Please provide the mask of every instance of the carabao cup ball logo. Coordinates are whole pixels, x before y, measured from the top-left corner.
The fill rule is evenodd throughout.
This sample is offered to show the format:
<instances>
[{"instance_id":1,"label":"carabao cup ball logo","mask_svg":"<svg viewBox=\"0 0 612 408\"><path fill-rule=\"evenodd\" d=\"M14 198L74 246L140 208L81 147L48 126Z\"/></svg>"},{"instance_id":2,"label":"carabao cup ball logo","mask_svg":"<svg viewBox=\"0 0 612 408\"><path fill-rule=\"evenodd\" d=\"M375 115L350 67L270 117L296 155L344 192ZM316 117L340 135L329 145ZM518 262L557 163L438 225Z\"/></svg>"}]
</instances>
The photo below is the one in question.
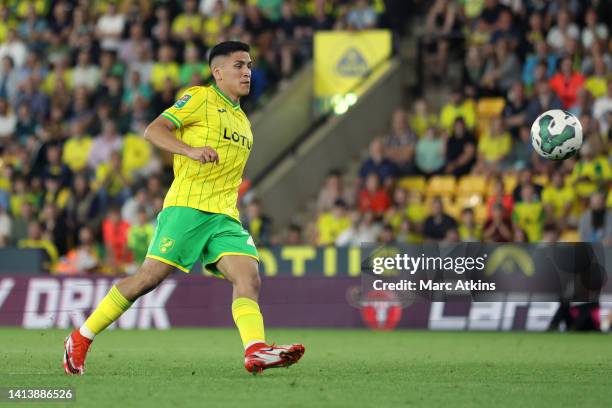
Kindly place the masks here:
<instances>
[{"instance_id":1,"label":"carabao cup ball logo","mask_svg":"<svg viewBox=\"0 0 612 408\"><path fill-rule=\"evenodd\" d=\"M532 146L539 155L547 159L554 160L563 160L575 155L582 145L583 138L581 125L578 119L571 113L563 110L555 109L544 112L536 119L531 128L531 136Z\"/></svg>"}]
</instances>

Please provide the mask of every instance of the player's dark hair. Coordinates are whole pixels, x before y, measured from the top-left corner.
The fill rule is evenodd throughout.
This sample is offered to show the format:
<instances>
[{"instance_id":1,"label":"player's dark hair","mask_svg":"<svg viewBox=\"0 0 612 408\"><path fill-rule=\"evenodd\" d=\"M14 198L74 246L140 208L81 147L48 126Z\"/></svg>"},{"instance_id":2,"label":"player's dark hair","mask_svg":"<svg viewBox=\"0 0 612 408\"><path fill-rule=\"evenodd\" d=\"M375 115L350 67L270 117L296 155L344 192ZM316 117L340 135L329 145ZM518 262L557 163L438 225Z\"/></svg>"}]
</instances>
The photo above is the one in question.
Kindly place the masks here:
<instances>
[{"instance_id":1,"label":"player's dark hair","mask_svg":"<svg viewBox=\"0 0 612 408\"><path fill-rule=\"evenodd\" d=\"M235 52L242 51L249 52L250 48L249 45L239 41L226 41L218 44L213 47L210 53L209 58L209 65L211 65L214 58L218 56L227 56Z\"/></svg>"}]
</instances>

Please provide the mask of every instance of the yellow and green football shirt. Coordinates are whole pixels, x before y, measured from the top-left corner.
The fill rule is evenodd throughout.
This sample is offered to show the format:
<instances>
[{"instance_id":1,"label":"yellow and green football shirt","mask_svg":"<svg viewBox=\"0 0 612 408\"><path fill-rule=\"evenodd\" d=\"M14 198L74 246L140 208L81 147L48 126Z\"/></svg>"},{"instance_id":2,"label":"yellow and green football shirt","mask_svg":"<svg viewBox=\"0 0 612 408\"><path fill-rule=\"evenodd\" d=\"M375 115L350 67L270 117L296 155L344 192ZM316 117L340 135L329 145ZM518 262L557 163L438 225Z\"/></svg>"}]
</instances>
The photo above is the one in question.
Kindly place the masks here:
<instances>
[{"instance_id":1,"label":"yellow and green football shirt","mask_svg":"<svg viewBox=\"0 0 612 408\"><path fill-rule=\"evenodd\" d=\"M210 163L202 164L183 155L173 155L174 180L165 198L164 208L174 206L185 206L212 213L224 214L239 221L239 215L237 207L238 189L241 183L243 171L253 145L253 138L249 120L240 107L239 103L235 103L222 93L216 85L208 87L198 86L187 89L174 105L163 112L162 116L170 120L176 127L176 137L191 147L209 146L216 150L219 157L219 163Z\"/></svg>"}]
</instances>

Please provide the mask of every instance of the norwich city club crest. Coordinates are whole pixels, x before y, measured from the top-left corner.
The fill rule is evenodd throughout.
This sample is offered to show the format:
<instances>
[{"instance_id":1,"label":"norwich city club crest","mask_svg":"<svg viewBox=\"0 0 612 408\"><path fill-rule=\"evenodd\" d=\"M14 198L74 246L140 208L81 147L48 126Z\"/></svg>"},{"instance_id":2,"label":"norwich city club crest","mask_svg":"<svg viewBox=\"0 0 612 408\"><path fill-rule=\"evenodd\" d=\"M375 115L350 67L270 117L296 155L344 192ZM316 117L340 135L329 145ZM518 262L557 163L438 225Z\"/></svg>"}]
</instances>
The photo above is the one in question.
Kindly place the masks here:
<instances>
[{"instance_id":1,"label":"norwich city club crest","mask_svg":"<svg viewBox=\"0 0 612 408\"><path fill-rule=\"evenodd\" d=\"M159 247L160 252L165 254L166 253L170 252L170 251L174 245L175 241L175 240L172 239L167 237L162 237L161 240Z\"/></svg>"}]
</instances>

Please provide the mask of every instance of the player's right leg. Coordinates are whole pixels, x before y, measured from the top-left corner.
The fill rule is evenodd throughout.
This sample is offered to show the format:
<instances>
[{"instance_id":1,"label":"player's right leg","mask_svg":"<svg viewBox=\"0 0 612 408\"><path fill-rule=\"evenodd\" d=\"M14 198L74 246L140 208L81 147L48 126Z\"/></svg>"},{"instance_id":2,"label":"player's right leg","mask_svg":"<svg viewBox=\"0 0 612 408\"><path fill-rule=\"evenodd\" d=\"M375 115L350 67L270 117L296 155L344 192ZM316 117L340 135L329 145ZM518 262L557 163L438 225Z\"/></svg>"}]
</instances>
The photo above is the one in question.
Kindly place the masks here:
<instances>
[{"instance_id":1,"label":"player's right leg","mask_svg":"<svg viewBox=\"0 0 612 408\"><path fill-rule=\"evenodd\" d=\"M144 262L136 274L123 279L113 286L109 292L85 322L80 329L76 329L64 340L64 349L63 364L66 374L83 374L86 355L94 337L115 321L132 305L135 300L149 292L159 285L175 268L171 265L152 258L146 258Z\"/></svg>"}]
</instances>

